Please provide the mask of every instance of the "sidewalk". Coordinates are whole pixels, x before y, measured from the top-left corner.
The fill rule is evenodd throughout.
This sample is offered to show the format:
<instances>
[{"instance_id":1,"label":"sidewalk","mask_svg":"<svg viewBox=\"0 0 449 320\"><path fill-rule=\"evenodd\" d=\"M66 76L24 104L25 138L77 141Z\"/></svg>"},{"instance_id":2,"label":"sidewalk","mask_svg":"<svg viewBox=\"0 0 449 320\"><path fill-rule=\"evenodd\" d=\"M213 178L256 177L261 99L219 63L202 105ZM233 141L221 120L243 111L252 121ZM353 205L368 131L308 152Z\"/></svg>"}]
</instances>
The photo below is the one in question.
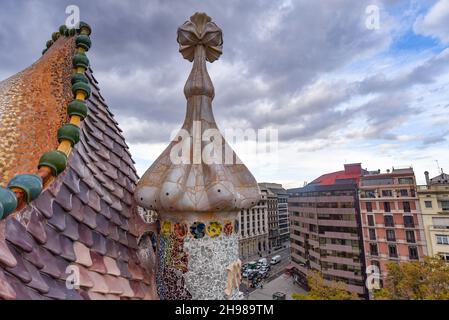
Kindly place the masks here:
<instances>
[{"instance_id":1,"label":"sidewalk","mask_svg":"<svg viewBox=\"0 0 449 320\"><path fill-rule=\"evenodd\" d=\"M286 300L293 300L291 296L294 293L307 293L304 289L297 285L293 283L293 278L290 276L284 274L279 277L268 283L264 284L263 289L257 289L250 294L248 300L272 300L272 295L277 292L281 292L286 294Z\"/></svg>"}]
</instances>

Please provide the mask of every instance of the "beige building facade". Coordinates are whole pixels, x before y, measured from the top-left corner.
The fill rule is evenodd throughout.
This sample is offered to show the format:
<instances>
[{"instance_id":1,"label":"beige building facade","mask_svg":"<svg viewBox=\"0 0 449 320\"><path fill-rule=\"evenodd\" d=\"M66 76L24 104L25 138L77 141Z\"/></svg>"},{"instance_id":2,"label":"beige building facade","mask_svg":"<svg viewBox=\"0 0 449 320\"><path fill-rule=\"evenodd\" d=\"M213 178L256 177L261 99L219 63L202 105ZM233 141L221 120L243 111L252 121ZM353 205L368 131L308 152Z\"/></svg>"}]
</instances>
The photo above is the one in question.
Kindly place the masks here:
<instances>
[{"instance_id":1,"label":"beige building facade","mask_svg":"<svg viewBox=\"0 0 449 320\"><path fill-rule=\"evenodd\" d=\"M265 256L269 250L269 242L268 233L269 227L268 223L269 205L269 200L272 199L272 193L262 185L258 184L261 192L261 198L257 205L250 209L245 209L240 211L238 219L240 224L239 245L239 252L240 258L244 261L255 258Z\"/></svg>"},{"instance_id":2,"label":"beige building facade","mask_svg":"<svg viewBox=\"0 0 449 320\"><path fill-rule=\"evenodd\" d=\"M444 260L449 261L449 175L443 173L431 179L429 177L429 173L425 171L426 185L422 185L418 186L418 194L423 220L425 235L427 242L427 254L430 256L441 256Z\"/></svg>"}]
</instances>

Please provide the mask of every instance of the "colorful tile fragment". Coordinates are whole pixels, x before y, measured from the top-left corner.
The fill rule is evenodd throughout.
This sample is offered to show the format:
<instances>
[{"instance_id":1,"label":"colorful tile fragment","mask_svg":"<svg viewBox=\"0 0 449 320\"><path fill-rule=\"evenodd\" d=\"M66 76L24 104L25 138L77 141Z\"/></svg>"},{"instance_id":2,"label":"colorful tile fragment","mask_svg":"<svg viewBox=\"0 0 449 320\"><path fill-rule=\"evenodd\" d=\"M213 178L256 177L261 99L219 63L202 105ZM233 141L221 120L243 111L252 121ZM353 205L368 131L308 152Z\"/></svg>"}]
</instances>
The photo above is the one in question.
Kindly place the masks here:
<instances>
[{"instance_id":1,"label":"colorful tile fragment","mask_svg":"<svg viewBox=\"0 0 449 320\"><path fill-rule=\"evenodd\" d=\"M162 226L161 231L162 235L169 236L171 233L171 229L172 225L170 221L164 221L162 224Z\"/></svg>"},{"instance_id":2,"label":"colorful tile fragment","mask_svg":"<svg viewBox=\"0 0 449 320\"><path fill-rule=\"evenodd\" d=\"M225 223L224 229L224 233L227 237L228 236L232 235L233 231L233 227L232 222L229 221Z\"/></svg>"},{"instance_id":3,"label":"colorful tile fragment","mask_svg":"<svg viewBox=\"0 0 449 320\"><path fill-rule=\"evenodd\" d=\"M174 232L175 236L179 239L184 239L187 234L187 225L183 223L175 223L174 226Z\"/></svg>"},{"instance_id":4,"label":"colorful tile fragment","mask_svg":"<svg viewBox=\"0 0 449 320\"><path fill-rule=\"evenodd\" d=\"M223 228L220 222L211 222L208 226L206 230L207 235L211 237L212 238L219 236L222 234L222 230Z\"/></svg>"},{"instance_id":5,"label":"colorful tile fragment","mask_svg":"<svg viewBox=\"0 0 449 320\"><path fill-rule=\"evenodd\" d=\"M204 223L198 222L196 222L191 225L190 230L191 233L194 238L197 239L203 238L205 235L205 230L206 228Z\"/></svg>"}]
</instances>

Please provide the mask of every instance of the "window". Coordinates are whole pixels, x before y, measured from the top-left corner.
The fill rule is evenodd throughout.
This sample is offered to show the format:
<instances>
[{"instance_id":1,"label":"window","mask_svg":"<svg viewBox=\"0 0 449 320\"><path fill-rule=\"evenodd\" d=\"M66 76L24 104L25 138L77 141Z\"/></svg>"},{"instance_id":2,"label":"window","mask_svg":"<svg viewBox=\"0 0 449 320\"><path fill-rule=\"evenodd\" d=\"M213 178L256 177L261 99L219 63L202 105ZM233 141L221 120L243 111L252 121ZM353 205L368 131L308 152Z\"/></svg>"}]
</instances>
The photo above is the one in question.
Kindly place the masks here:
<instances>
[{"instance_id":1,"label":"window","mask_svg":"<svg viewBox=\"0 0 449 320\"><path fill-rule=\"evenodd\" d=\"M436 235L437 243L437 244L448 245L449 245L449 236L447 235Z\"/></svg>"},{"instance_id":2,"label":"window","mask_svg":"<svg viewBox=\"0 0 449 320\"><path fill-rule=\"evenodd\" d=\"M398 256L397 253L397 249L396 245L390 245L388 246L389 250L389 256L393 258L396 258Z\"/></svg>"},{"instance_id":3,"label":"window","mask_svg":"<svg viewBox=\"0 0 449 320\"><path fill-rule=\"evenodd\" d=\"M409 258L412 260L417 260L419 259L418 254L418 252L417 247L416 247L412 246L414 247L409 247Z\"/></svg>"},{"instance_id":4,"label":"window","mask_svg":"<svg viewBox=\"0 0 449 320\"><path fill-rule=\"evenodd\" d=\"M368 186L385 185L390 185L394 184L394 180L391 178L386 178L384 179L371 179L363 180L362 183L363 186Z\"/></svg>"},{"instance_id":5,"label":"window","mask_svg":"<svg viewBox=\"0 0 449 320\"><path fill-rule=\"evenodd\" d=\"M414 231L412 230L406 230L406 239L408 243L414 243L416 242L415 235Z\"/></svg>"},{"instance_id":6,"label":"window","mask_svg":"<svg viewBox=\"0 0 449 320\"><path fill-rule=\"evenodd\" d=\"M386 227L394 227L394 223L393 216L391 215L385 215L384 218L384 223Z\"/></svg>"},{"instance_id":7,"label":"window","mask_svg":"<svg viewBox=\"0 0 449 320\"><path fill-rule=\"evenodd\" d=\"M372 203L371 202L367 202L366 204L366 208L367 212L372 212Z\"/></svg>"},{"instance_id":8,"label":"window","mask_svg":"<svg viewBox=\"0 0 449 320\"><path fill-rule=\"evenodd\" d=\"M434 217L432 219L432 223L434 227L434 228L443 229L449 229L449 216L448 218L440 217L442 218Z\"/></svg>"},{"instance_id":9,"label":"window","mask_svg":"<svg viewBox=\"0 0 449 320\"><path fill-rule=\"evenodd\" d=\"M402 189L399 191L400 195L400 196L404 197L408 196L408 191L406 189Z\"/></svg>"},{"instance_id":10,"label":"window","mask_svg":"<svg viewBox=\"0 0 449 320\"><path fill-rule=\"evenodd\" d=\"M387 212L391 212L391 210L390 203L388 202L384 202L384 211Z\"/></svg>"},{"instance_id":11,"label":"window","mask_svg":"<svg viewBox=\"0 0 449 320\"><path fill-rule=\"evenodd\" d=\"M445 211L449 211L449 201L441 201L442 210Z\"/></svg>"},{"instance_id":12,"label":"window","mask_svg":"<svg viewBox=\"0 0 449 320\"><path fill-rule=\"evenodd\" d=\"M414 184L413 178L399 178L398 181L399 184Z\"/></svg>"},{"instance_id":13,"label":"window","mask_svg":"<svg viewBox=\"0 0 449 320\"><path fill-rule=\"evenodd\" d=\"M425 201L425 208L432 208L432 201Z\"/></svg>"},{"instance_id":14,"label":"window","mask_svg":"<svg viewBox=\"0 0 449 320\"><path fill-rule=\"evenodd\" d=\"M441 256L441 258L446 261L449 261L449 254L447 253L443 253L439 255Z\"/></svg>"},{"instance_id":15,"label":"window","mask_svg":"<svg viewBox=\"0 0 449 320\"><path fill-rule=\"evenodd\" d=\"M378 251L377 244L374 243L370 243L370 252L372 256L378 256Z\"/></svg>"},{"instance_id":16,"label":"window","mask_svg":"<svg viewBox=\"0 0 449 320\"><path fill-rule=\"evenodd\" d=\"M374 198L376 197L375 192L375 190L366 190L365 193L365 198Z\"/></svg>"},{"instance_id":17,"label":"window","mask_svg":"<svg viewBox=\"0 0 449 320\"><path fill-rule=\"evenodd\" d=\"M405 227L409 228L413 228L414 227L413 216L409 216L407 215L403 217Z\"/></svg>"},{"instance_id":18,"label":"window","mask_svg":"<svg viewBox=\"0 0 449 320\"><path fill-rule=\"evenodd\" d=\"M369 229L369 236L370 240L376 240L376 234L375 229Z\"/></svg>"},{"instance_id":19,"label":"window","mask_svg":"<svg viewBox=\"0 0 449 320\"><path fill-rule=\"evenodd\" d=\"M373 226L375 225L374 220L374 216L372 215L368 215L367 218L368 224L369 226Z\"/></svg>"},{"instance_id":20,"label":"window","mask_svg":"<svg viewBox=\"0 0 449 320\"><path fill-rule=\"evenodd\" d=\"M390 190L382 190L382 196L385 197L392 197L392 191Z\"/></svg>"},{"instance_id":21,"label":"window","mask_svg":"<svg viewBox=\"0 0 449 320\"><path fill-rule=\"evenodd\" d=\"M410 203L408 202L403 202L403 208L404 212L411 212Z\"/></svg>"},{"instance_id":22,"label":"window","mask_svg":"<svg viewBox=\"0 0 449 320\"><path fill-rule=\"evenodd\" d=\"M386 231L386 235L387 241L396 241L395 232L395 230L393 229L387 229Z\"/></svg>"}]
</instances>

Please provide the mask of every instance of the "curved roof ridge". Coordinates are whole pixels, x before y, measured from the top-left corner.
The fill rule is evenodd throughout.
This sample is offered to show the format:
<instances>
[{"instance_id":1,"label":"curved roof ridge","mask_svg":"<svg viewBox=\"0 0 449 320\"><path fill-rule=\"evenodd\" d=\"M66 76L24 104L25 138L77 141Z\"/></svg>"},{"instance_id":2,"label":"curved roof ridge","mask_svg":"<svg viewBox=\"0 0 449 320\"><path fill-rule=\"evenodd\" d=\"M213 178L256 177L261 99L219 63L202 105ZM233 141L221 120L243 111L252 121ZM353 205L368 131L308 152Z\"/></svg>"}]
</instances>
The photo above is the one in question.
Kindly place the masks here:
<instances>
[{"instance_id":1,"label":"curved roof ridge","mask_svg":"<svg viewBox=\"0 0 449 320\"><path fill-rule=\"evenodd\" d=\"M90 68L85 68L85 75L91 92L85 103L88 112L79 124L79 142L72 145L70 132L65 135L58 148L68 139L70 146L70 152L66 166L40 194L36 199L8 218L0 222L0 299L157 299L153 269L153 265L141 261L138 246L139 236L150 229L139 217L133 195L138 178L127 146L119 128L100 92ZM74 53L78 41L74 38L66 39L62 36L44 52L43 60L47 59L64 45L72 48ZM62 81L69 92L70 103L72 90L70 76ZM67 276L74 276L78 281L72 288L66 281ZM72 57L66 55L65 60L72 73ZM62 89L54 89L52 94L59 96ZM0 198L7 193L9 189L1 189ZM83 116L82 110L72 106L71 111L76 110ZM67 99L59 99L66 107ZM152 251L146 250L150 257L150 263ZM75 97L81 98L74 89ZM59 65L48 66L57 69ZM44 74L36 74L37 79ZM40 100L34 94L33 99ZM57 139L50 135L48 139ZM86 91L85 86L79 91Z\"/></svg>"}]
</instances>

